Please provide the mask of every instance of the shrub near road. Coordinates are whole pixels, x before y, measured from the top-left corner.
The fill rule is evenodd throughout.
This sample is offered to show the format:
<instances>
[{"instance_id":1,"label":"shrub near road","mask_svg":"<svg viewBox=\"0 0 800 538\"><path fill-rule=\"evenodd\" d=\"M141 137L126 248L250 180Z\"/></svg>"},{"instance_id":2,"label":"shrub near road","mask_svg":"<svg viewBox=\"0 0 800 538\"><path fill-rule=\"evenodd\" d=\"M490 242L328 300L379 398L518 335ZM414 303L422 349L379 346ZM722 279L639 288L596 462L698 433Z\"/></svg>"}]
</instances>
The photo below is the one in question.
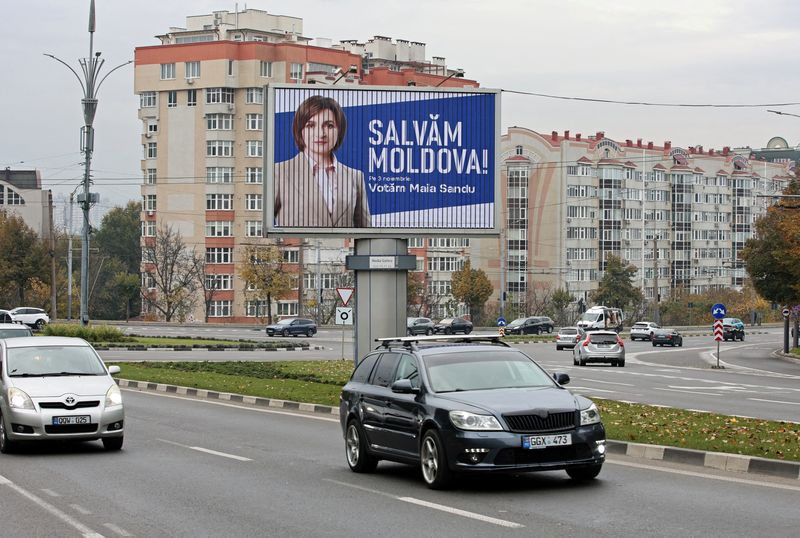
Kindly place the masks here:
<instances>
[{"instance_id":1,"label":"shrub near road","mask_svg":"<svg viewBox=\"0 0 800 538\"><path fill-rule=\"evenodd\" d=\"M600 410L609 439L738 454L800 462L800 424L742 418L592 398ZM341 387L349 380L353 364L349 361L313 361L249 362L167 362L117 363L123 368L119 378L182 386L261 397L338 406Z\"/></svg>"}]
</instances>

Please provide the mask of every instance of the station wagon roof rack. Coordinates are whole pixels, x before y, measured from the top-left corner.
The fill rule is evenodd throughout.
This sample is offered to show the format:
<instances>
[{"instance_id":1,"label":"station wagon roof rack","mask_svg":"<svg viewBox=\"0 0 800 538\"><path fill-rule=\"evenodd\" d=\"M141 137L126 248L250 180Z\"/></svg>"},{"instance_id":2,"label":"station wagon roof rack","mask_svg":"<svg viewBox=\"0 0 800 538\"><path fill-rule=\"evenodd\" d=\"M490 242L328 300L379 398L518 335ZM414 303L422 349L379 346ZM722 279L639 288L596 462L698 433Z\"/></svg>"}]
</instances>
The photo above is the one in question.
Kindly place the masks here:
<instances>
[{"instance_id":1,"label":"station wagon roof rack","mask_svg":"<svg viewBox=\"0 0 800 538\"><path fill-rule=\"evenodd\" d=\"M411 349L416 349L418 343L432 343L436 342L449 343L487 343L500 345L504 347L511 347L502 338L499 334L472 334L468 335L439 335L423 336L425 335L413 336L378 338L374 340L381 343L377 348L390 348L392 344L399 344Z\"/></svg>"}]
</instances>

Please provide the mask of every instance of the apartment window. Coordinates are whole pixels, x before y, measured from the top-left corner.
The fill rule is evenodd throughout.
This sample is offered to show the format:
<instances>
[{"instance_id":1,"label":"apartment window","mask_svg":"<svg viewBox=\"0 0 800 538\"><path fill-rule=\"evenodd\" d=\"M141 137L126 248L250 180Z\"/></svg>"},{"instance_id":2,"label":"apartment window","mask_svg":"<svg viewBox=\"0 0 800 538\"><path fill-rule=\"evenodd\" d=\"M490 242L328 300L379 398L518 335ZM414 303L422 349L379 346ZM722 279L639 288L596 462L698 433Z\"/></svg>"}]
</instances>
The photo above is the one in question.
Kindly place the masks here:
<instances>
[{"instance_id":1,"label":"apartment window","mask_svg":"<svg viewBox=\"0 0 800 538\"><path fill-rule=\"evenodd\" d=\"M207 167L207 172L206 183L233 183L233 175L234 167Z\"/></svg>"},{"instance_id":2,"label":"apartment window","mask_svg":"<svg viewBox=\"0 0 800 538\"><path fill-rule=\"evenodd\" d=\"M408 248L422 248L424 245L424 239L420 237L413 237L408 239Z\"/></svg>"},{"instance_id":3,"label":"apartment window","mask_svg":"<svg viewBox=\"0 0 800 538\"><path fill-rule=\"evenodd\" d=\"M289 316L289 317L298 315L298 302L279 302L277 306L278 314L280 316Z\"/></svg>"},{"instance_id":4,"label":"apartment window","mask_svg":"<svg viewBox=\"0 0 800 538\"><path fill-rule=\"evenodd\" d=\"M205 288L211 290L233 290L233 275L229 274L207 274L205 277Z\"/></svg>"},{"instance_id":5,"label":"apartment window","mask_svg":"<svg viewBox=\"0 0 800 538\"><path fill-rule=\"evenodd\" d=\"M260 211L262 210L262 202L263 194L246 194L245 199L245 206L247 210Z\"/></svg>"},{"instance_id":6,"label":"apartment window","mask_svg":"<svg viewBox=\"0 0 800 538\"><path fill-rule=\"evenodd\" d=\"M233 76L234 74L234 64L235 66L234 60L228 60L228 64L227 75L229 76Z\"/></svg>"},{"instance_id":7,"label":"apartment window","mask_svg":"<svg viewBox=\"0 0 800 538\"><path fill-rule=\"evenodd\" d=\"M228 264L233 262L233 249L229 247L214 247L212 248L207 248L205 257L206 263L213 264Z\"/></svg>"},{"instance_id":8,"label":"apartment window","mask_svg":"<svg viewBox=\"0 0 800 538\"><path fill-rule=\"evenodd\" d=\"M201 71L201 66L199 61L185 62L185 78L190 79L199 78Z\"/></svg>"},{"instance_id":9,"label":"apartment window","mask_svg":"<svg viewBox=\"0 0 800 538\"><path fill-rule=\"evenodd\" d=\"M206 194L206 210L231 210L233 207L233 194Z\"/></svg>"},{"instance_id":10,"label":"apartment window","mask_svg":"<svg viewBox=\"0 0 800 538\"><path fill-rule=\"evenodd\" d=\"M451 238L440 237L436 238L429 238L429 248L462 248L469 247L469 238Z\"/></svg>"},{"instance_id":11,"label":"apartment window","mask_svg":"<svg viewBox=\"0 0 800 538\"><path fill-rule=\"evenodd\" d=\"M142 273L142 284L147 290L152 290L156 288L156 283L155 278L153 274L148 272Z\"/></svg>"},{"instance_id":12,"label":"apartment window","mask_svg":"<svg viewBox=\"0 0 800 538\"><path fill-rule=\"evenodd\" d=\"M299 250L282 250L283 261L287 263L299 263Z\"/></svg>"},{"instance_id":13,"label":"apartment window","mask_svg":"<svg viewBox=\"0 0 800 538\"><path fill-rule=\"evenodd\" d=\"M246 183L257 184L263 184L263 169L260 167L246 167Z\"/></svg>"},{"instance_id":14,"label":"apartment window","mask_svg":"<svg viewBox=\"0 0 800 538\"><path fill-rule=\"evenodd\" d=\"M154 134L158 133L158 123L154 121L147 123L147 133Z\"/></svg>"},{"instance_id":15,"label":"apartment window","mask_svg":"<svg viewBox=\"0 0 800 538\"><path fill-rule=\"evenodd\" d=\"M260 69L259 73L261 77L272 77L272 62L266 61L260 61Z\"/></svg>"},{"instance_id":16,"label":"apartment window","mask_svg":"<svg viewBox=\"0 0 800 538\"><path fill-rule=\"evenodd\" d=\"M160 69L161 67L161 80L170 80L175 79L175 63L169 63L167 64L161 64Z\"/></svg>"},{"instance_id":17,"label":"apartment window","mask_svg":"<svg viewBox=\"0 0 800 538\"><path fill-rule=\"evenodd\" d=\"M207 157L233 157L234 146L232 141L215 140L217 141L207 141Z\"/></svg>"},{"instance_id":18,"label":"apartment window","mask_svg":"<svg viewBox=\"0 0 800 538\"><path fill-rule=\"evenodd\" d=\"M232 310L232 300L215 300L210 302L209 317L230 317Z\"/></svg>"},{"instance_id":19,"label":"apartment window","mask_svg":"<svg viewBox=\"0 0 800 538\"><path fill-rule=\"evenodd\" d=\"M140 95L140 108L147 108L156 107L157 103L157 96L156 92L152 91L142 92Z\"/></svg>"},{"instance_id":20,"label":"apartment window","mask_svg":"<svg viewBox=\"0 0 800 538\"><path fill-rule=\"evenodd\" d=\"M257 220L255 221L246 221L246 237L262 237L263 225L261 220Z\"/></svg>"},{"instance_id":21,"label":"apartment window","mask_svg":"<svg viewBox=\"0 0 800 538\"><path fill-rule=\"evenodd\" d=\"M460 270L463 265L463 259L453 256L447 256L443 257L432 257L428 258L428 271L445 271L450 272Z\"/></svg>"},{"instance_id":22,"label":"apartment window","mask_svg":"<svg viewBox=\"0 0 800 538\"><path fill-rule=\"evenodd\" d=\"M23 197L18 193L10 188L7 188L7 196L6 203L9 205L25 205L25 201Z\"/></svg>"},{"instance_id":23,"label":"apartment window","mask_svg":"<svg viewBox=\"0 0 800 538\"><path fill-rule=\"evenodd\" d=\"M523 146L519 145L515 146L515 155L521 156L522 154L523 156Z\"/></svg>"},{"instance_id":24,"label":"apartment window","mask_svg":"<svg viewBox=\"0 0 800 538\"><path fill-rule=\"evenodd\" d=\"M156 234L156 221L142 221L141 225L142 233L141 231L143 237L154 237Z\"/></svg>"},{"instance_id":25,"label":"apartment window","mask_svg":"<svg viewBox=\"0 0 800 538\"><path fill-rule=\"evenodd\" d=\"M168 105L167 103L168 108L172 108L177 107L177 91L173 90L167 92L168 98Z\"/></svg>"},{"instance_id":26,"label":"apartment window","mask_svg":"<svg viewBox=\"0 0 800 538\"><path fill-rule=\"evenodd\" d=\"M145 145L145 158L149 159L153 159L157 158L157 142L150 142Z\"/></svg>"},{"instance_id":27,"label":"apartment window","mask_svg":"<svg viewBox=\"0 0 800 538\"><path fill-rule=\"evenodd\" d=\"M304 71L304 64L298 63L292 63L290 67L290 79L295 80L302 80Z\"/></svg>"},{"instance_id":28,"label":"apartment window","mask_svg":"<svg viewBox=\"0 0 800 538\"><path fill-rule=\"evenodd\" d=\"M207 130L233 130L233 120L234 116L231 114L209 114L206 116Z\"/></svg>"},{"instance_id":29,"label":"apartment window","mask_svg":"<svg viewBox=\"0 0 800 538\"><path fill-rule=\"evenodd\" d=\"M259 140L248 140L246 144L248 157L263 157L263 142Z\"/></svg>"},{"instance_id":30,"label":"apartment window","mask_svg":"<svg viewBox=\"0 0 800 538\"><path fill-rule=\"evenodd\" d=\"M428 292L433 295L450 295L452 290L452 284L450 280L432 280L428 282Z\"/></svg>"},{"instance_id":31,"label":"apartment window","mask_svg":"<svg viewBox=\"0 0 800 538\"><path fill-rule=\"evenodd\" d=\"M233 225L232 221L207 221L205 227L206 237L231 237Z\"/></svg>"},{"instance_id":32,"label":"apartment window","mask_svg":"<svg viewBox=\"0 0 800 538\"><path fill-rule=\"evenodd\" d=\"M263 104L263 88L246 88L246 104Z\"/></svg>"},{"instance_id":33,"label":"apartment window","mask_svg":"<svg viewBox=\"0 0 800 538\"><path fill-rule=\"evenodd\" d=\"M157 168L148 168L145 172L145 184L156 184L157 180Z\"/></svg>"},{"instance_id":34,"label":"apartment window","mask_svg":"<svg viewBox=\"0 0 800 538\"><path fill-rule=\"evenodd\" d=\"M157 207L156 199L156 195L152 194L150 195L145 195L143 198L143 210L148 211L156 211Z\"/></svg>"},{"instance_id":35,"label":"apartment window","mask_svg":"<svg viewBox=\"0 0 800 538\"><path fill-rule=\"evenodd\" d=\"M197 105L197 90L193 89L191 89L187 91L187 106L192 107L198 106Z\"/></svg>"},{"instance_id":36,"label":"apartment window","mask_svg":"<svg viewBox=\"0 0 800 538\"><path fill-rule=\"evenodd\" d=\"M246 114L246 130L262 130L263 126L263 115L258 113Z\"/></svg>"},{"instance_id":37,"label":"apartment window","mask_svg":"<svg viewBox=\"0 0 800 538\"><path fill-rule=\"evenodd\" d=\"M225 103L234 104L234 89L230 88L206 88L206 104L214 104Z\"/></svg>"},{"instance_id":38,"label":"apartment window","mask_svg":"<svg viewBox=\"0 0 800 538\"><path fill-rule=\"evenodd\" d=\"M247 317L267 317L267 300L253 300L251 301L246 301L245 305L246 313Z\"/></svg>"}]
</instances>

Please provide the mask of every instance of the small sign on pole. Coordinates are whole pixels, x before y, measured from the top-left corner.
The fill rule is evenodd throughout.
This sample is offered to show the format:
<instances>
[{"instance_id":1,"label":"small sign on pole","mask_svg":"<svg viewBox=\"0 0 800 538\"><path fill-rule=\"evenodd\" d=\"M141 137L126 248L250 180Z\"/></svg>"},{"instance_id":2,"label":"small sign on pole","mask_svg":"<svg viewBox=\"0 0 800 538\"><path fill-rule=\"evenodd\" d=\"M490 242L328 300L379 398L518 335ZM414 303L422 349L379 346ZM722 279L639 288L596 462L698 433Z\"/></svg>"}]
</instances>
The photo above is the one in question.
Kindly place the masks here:
<instances>
[{"instance_id":1,"label":"small sign on pole","mask_svg":"<svg viewBox=\"0 0 800 538\"><path fill-rule=\"evenodd\" d=\"M339 296L344 306L347 306L354 292L354 288L336 288L337 293Z\"/></svg>"},{"instance_id":2,"label":"small sign on pole","mask_svg":"<svg viewBox=\"0 0 800 538\"><path fill-rule=\"evenodd\" d=\"M353 309L349 307L337 307L336 310L335 323L338 325L353 325Z\"/></svg>"}]
</instances>

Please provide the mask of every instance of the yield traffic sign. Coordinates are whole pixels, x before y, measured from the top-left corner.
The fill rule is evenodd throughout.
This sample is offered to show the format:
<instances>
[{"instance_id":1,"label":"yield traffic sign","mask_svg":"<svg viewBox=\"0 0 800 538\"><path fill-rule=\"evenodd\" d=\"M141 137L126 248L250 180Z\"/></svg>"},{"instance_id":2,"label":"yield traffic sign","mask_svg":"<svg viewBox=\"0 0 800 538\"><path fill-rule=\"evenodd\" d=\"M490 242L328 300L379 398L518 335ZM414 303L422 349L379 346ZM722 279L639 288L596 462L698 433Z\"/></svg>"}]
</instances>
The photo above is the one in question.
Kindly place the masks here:
<instances>
[{"instance_id":1,"label":"yield traffic sign","mask_svg":"<svg viewBox=\"0 0 800 538\"><path fill-rule=\"evenodd\" d=\"M354 288L335 288L344 306L348 306L347 305L354 291Z\"/></svg>"},{"instance_id":2,"label":"yield traffic sign","mask_svg":"<svg viewBox=\"0 0 800 538\"><path fill-rule=\"evenodd\" d=\"M723 324L722 320L717 319L714 323L713 330L714 328L714 340L718 342L723 340Z\"/></svg>"}]
</instances>

